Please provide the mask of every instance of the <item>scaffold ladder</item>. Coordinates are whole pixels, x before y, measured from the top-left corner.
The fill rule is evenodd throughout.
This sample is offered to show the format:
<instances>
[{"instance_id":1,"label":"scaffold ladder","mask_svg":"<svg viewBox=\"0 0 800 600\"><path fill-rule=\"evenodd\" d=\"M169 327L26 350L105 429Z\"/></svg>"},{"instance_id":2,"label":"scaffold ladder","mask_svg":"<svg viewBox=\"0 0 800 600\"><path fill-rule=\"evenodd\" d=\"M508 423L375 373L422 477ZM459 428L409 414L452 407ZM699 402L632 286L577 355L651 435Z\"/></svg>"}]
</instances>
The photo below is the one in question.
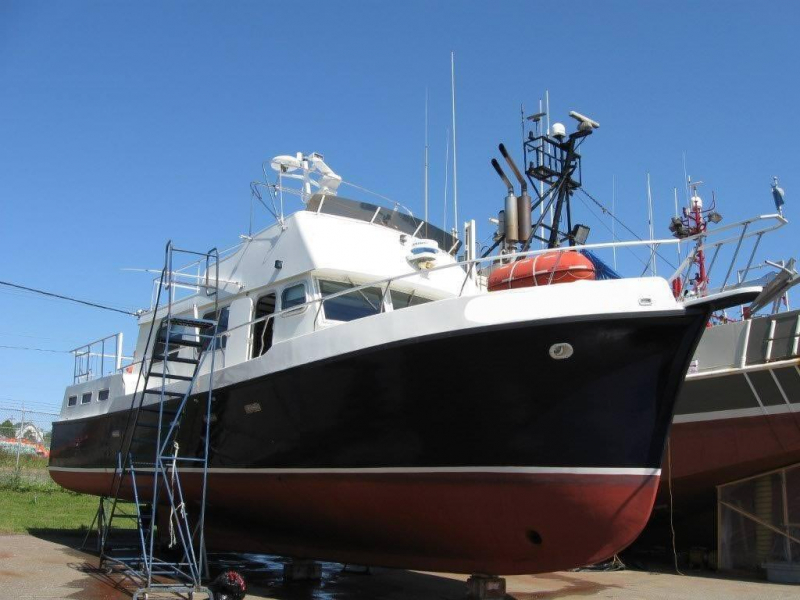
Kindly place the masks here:
<instances>
[{"instance_id":1,"label":"scaffold ladder","mask_svg":"<svg viewBox=\"0 0 800 600\"><path fill-rule=\"evenodd\" d=\"M137 383L121 444L110 494L101 498L96 517L100 566L120 567L141 584L132 598L145 598L154 593L194 594L202 593L213 599L213 592L202 583L208 576L204 529L208 474L209 441L219 310L219 256L216 248L204 253L178 249L169 242L166 247L164 268L159 283L145 355L150 357L142 361L139 381L144 380L140 390ZM197 287L214 298L213 320L173 315L177 274L173 269L174 254L191 254L206 262L205 284ZM189 399L206 400L198 409L203 411L202 451L192 456L182 455L178 435ZM191 516L182 480L188 468L200 480L199 497L192 497L190 504L197 514ZM172 559L159 557L156 536L157 525L168 525ZM208 391L200 394L193 392L201 369L207 363ZM156 521L160 509L169 515L167 523ZM135 527L124 527L124 521L135 523ZM175 389L180 382L185 382L185 388ZM162 315L160 326L156 326L158 315Z\"/></svg>"}]
</instances>

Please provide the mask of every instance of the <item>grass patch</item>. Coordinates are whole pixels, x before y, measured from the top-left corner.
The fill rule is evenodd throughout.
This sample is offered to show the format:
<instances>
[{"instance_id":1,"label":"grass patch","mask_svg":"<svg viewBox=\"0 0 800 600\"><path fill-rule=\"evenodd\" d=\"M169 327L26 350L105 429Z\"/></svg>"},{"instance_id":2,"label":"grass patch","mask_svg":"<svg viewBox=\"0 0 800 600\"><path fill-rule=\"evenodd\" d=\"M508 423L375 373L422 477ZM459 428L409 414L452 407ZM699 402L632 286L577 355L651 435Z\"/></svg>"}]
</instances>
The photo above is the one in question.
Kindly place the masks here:
<instances>
[{"instance_id":1,"label":"grass patch","mask_svg":"<svg viewBox=\"0 0 800 600\"><path fill-rule=\"evenodd\" d=\"M46 471L48 464L48 459L37 455L25 454L21 454L19 458L19 466L20 470L40 471ZM0 470L16 469L17 464L17 458L15 453L0 450Z\"/></svg>"},{"instance_id":2,"label":"grass patch","mask_svg":"<svg viewBox=\"0 0 800 600\"><path fill-rule=\"evenodd\" d=\"M16 455L0 451L0 534L15 533L35 533L41 531L85 532L96 514L100 497L66 490L51 480L47 470L48 458L32 455L21 455L18 469L16 465ZM114 519L114 528L129 529L137 527L135 521L130 519ZM120 501L117 513L135 514L135 508L129 501ZM105 509L110 510L110 500Z\"/></svg>"},{"instance_id":3,"label":"grass patch","mask_svg":"<svg viewBox=\"0 0 800 600\"><path fill-rule=\"evenodd\" d=\"M98 497L75 493L60 487L52 481L46 471L48 458L32 455L20 455L19 469L16 468L16 455L8 452L0 452L0 533L26 533L32 530L52 529L57 530L85 530L92 521L98 506Z\"/></svg>"},{"instance_id":4,"label":"grass patch","mask_svg":"<svg viewBox=\"0 0 800 600\"><path fill-rule=\"evenodd\" d=\"M32 529L85 530L91 522L97 509L99 499L95 496L80 494L65 490L53 483L31 483L23 482L15 487L7 482L0 481L0 533L26 533Z\"/></svg>"}]
</instances>

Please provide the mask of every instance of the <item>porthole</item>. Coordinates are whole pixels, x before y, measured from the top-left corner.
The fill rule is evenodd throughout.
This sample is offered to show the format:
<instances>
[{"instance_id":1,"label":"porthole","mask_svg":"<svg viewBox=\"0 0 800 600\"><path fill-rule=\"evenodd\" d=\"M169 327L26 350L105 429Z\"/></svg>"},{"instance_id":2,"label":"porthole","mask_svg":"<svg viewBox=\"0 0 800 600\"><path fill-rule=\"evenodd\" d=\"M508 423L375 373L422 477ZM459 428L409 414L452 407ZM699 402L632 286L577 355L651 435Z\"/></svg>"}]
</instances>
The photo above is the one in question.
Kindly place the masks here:
<instances>
[{"instance_id":1,"label":"porthole","mask_svg":"<svg viewBox=\"0 0 800 600\"><path fill-rule=\"evenodd\" d=\"M551 345L549 352L550 357L556 360L561 360L570 358L573 354L574 350L570 343L562 342Z\"/></svg>"}]
</instances>

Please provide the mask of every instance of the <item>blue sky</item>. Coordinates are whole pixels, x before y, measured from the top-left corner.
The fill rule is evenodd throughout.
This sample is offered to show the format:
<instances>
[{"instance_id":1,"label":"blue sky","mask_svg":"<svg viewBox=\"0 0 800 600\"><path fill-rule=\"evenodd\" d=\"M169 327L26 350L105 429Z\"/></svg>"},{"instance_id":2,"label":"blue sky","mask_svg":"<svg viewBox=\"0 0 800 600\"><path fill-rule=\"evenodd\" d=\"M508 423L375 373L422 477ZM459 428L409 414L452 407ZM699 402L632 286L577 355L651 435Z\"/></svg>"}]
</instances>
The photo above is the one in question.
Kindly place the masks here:
<instances>
[{"instance_id":1,"label":"blue sky","mask_svg":"<svg viewBox=\"0 0 800 600\"><path fill-rule=\"evenodd\" d=\"M488 163L500 141L518 151L520 102L533 113L544 90L549 88L554 121L573 109L593 116L602 126L584 147L584 185L589 192L610 206L612 174L617 178L617 215L640 235L646 236L645 172L651 172L658 235L666 236L674 187L683 187L682 153L686 153L689 174L706 182L705 195L714 189L727 222L772 210L769 185L776 174L787 192L787 216L792 220L798 180L798 46L793 41L800 10L795 2L326 2L289 5L277 2L5 2L0 7L0 240L3 246L0 278L128 308L147 306L150 280L123 267L160 267L165 240L196 248L233 245L248 226L250 181L260 176L260 162L278 154L319 151L344 179L380 192L421 212L424 90L429 90L431 220L441 223L446 132L450 121L449 52L456 52L459 204L461 216L477 217L481 239L490 233L487 218L497 210L504 191ZM62 350L122 329L133 343L134 321L128 317L0 289L0 344ZM0 407L18 399L40 407L58 406L72 369L70 355L0 349ZM797 254L796 238L787 227L764 250L764 257L782 258ZM594 241L607 241L608 233L588 216ZM260 210L256 225L267 226L270 216Z\"/></svg>"}]
</instances>

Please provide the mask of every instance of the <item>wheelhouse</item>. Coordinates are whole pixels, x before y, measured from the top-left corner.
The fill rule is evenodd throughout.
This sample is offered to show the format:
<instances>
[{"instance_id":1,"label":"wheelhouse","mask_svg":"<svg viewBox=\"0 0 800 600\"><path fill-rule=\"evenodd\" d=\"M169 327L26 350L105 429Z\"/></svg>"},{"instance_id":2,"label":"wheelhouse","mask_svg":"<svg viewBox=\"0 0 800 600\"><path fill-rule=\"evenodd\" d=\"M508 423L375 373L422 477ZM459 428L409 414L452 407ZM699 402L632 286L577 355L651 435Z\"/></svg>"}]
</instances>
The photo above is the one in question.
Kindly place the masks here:
<instances>
[{"instance_id":1,"label":"wheelhouse","mask_svg":"<svg viewBox=\"0 0 800 600\"><path fill-rule=\"evenodd\" d=\"M432 265L441 266L456 265L460 242L451 235L430 224L395 210L321 193L311 197L305 208L256 234L221 255L218 264L192 263L173 272L182 283L174 288L173 315L209 319L219 323L216 340L203 339L197 331L183 330L179 334L197 336L202 351L213 345L219 369L254 360L269 360L270 348L296 337L388 312L405 309L476 290L471 278L466 285L462 268L428 272L414 264L411 245L419 239L433 240L438 247ZM112 379L119 379L121 393L132 393L153 337L156 341L153 356L163 355L164 313L151 309L140 314L138 339L130 363L117 373L98 378L87 376L68 388L64 398L64 417L83 416L105 408L83 398L103 390L107 399ZM187 358L198 349L170 348L170 358ZM215 289L209 283L218 269L219 276Z\"/></svg>"}]
</instances>

